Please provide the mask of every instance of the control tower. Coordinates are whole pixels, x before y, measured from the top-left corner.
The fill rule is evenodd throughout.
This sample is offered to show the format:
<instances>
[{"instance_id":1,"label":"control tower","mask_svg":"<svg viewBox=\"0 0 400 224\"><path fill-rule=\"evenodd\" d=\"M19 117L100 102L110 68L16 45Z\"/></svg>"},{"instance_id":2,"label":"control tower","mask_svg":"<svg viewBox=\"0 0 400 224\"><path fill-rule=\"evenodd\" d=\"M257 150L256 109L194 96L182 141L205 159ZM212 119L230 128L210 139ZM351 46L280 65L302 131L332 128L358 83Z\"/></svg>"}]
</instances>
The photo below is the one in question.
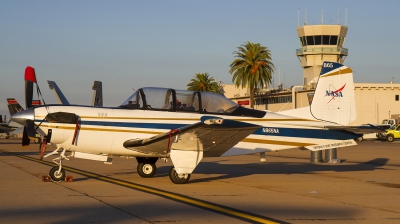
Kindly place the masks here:
<instances>
[{"instance_id":1,"label":"control tower","mask_svg":"<svg viewBox=\"0 0 400 224\"><path fill-rule=\"evenodd\" d=\"M348 54L348 49L344 48L343 47L348 28L347 26L337 25L328 25L323 24L319 25L305 25L297 28L297 32L301 48L296 49L296 54L301 64L304 69L303 74L303 80L304 90L310 89L314 89L316 82L321 70L322 64L325 61L337 62L342 64Z\"/></svg>"}]
</instances>

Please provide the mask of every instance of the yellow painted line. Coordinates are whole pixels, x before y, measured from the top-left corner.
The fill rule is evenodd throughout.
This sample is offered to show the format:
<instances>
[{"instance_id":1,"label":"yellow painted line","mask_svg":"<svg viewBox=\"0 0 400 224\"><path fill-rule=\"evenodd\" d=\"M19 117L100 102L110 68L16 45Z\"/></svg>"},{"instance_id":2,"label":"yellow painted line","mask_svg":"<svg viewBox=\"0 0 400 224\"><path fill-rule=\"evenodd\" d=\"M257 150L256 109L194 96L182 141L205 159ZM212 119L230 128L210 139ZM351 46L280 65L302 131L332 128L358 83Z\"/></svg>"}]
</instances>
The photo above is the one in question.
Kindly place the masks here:
<instances>
[{"instance_id":1,"label":"yellow painted line","mask_svg":"<svg viewBox=\"0 0 400 224\"><path fill-rule=\"evenodd\" d=\"M106 182L111 183L136 190L170 199L183 203L201 208L221 214L247 221L253 223L266 223L268 224L285 223L285 222L266 217L261 216L223 206L191 197L185 196L171 192L166 191L159 189L146 186L125 181L82 170L73 168L72 167L62 166L65 170L85 176L89 177ZM50 166L55 166L55 164L50 162L37 159L32 157L26 156L16 153L10 152L0 149L0 152L18 157L24 159Z\"/></svg>"}]
</instances>

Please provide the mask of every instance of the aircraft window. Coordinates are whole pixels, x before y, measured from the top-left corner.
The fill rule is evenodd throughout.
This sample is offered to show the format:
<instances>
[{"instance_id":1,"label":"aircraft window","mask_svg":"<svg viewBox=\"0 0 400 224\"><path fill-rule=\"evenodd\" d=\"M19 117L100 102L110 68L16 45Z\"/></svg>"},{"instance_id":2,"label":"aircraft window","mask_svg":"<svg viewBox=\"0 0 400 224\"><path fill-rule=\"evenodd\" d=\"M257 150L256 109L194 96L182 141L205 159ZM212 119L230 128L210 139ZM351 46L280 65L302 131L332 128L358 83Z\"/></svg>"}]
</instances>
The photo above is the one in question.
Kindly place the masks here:
<instances>
[{"instance_id":1,"label":"aircraft window","mask_svg":"<svg viewBox=\"0 0 400 224\"><path fill-rule=\"evenodd\" d=\"M128 98L125 102L121 104L121 107L127 108L134 109L142 108L143 104L140 93L140 91L138 90Z\"/></svg>"},{"instance_id":2,"label":"aircraft window","mask_svg":"<svg viewBox=\"0 0 400 224\"><path fill-rule=\"evenodd\" d=\"M201 101L203 110L210 113L229 113L233 111L237 108L239 107L239 105L228 99L224 96L219 94L208 92L200 92L201 96Z\"/></svg>"},{"instance_id":3,"label":"aircraft window","mask_svg":"<svg viewBox=\"0 0 400 224\"><path fill-rule=\"evenodd\" d=\"M163 107L161 109L169 110L173 109L173 91L172 89L168 89L166 94Z\"/></svg>"},{"instance_id":4,"label":"aircraft window","mask_svg":"<svg viewBox=\"0 0 400 224\"><path fill-rule=\"evenodd\" d=\"M149 109L171 109L172 105L173 104L170 104L173 100L171 92L171 89L163 88L149 87L145 87L147 88L142 88L146 101L146 107ZM170 105L167 104L169 103Z\"/></svg>"},{"instance_id":5,"label":"aircraft window","mask_svg":"<svg viewBox=\"0 0 400 224\"><path fill-rule=\"evenodd\" d=\"M196 92L183 90L176 90L176 106L177 110L192 111L199 111L199 101Z\"/></svg>"}]
</instances>

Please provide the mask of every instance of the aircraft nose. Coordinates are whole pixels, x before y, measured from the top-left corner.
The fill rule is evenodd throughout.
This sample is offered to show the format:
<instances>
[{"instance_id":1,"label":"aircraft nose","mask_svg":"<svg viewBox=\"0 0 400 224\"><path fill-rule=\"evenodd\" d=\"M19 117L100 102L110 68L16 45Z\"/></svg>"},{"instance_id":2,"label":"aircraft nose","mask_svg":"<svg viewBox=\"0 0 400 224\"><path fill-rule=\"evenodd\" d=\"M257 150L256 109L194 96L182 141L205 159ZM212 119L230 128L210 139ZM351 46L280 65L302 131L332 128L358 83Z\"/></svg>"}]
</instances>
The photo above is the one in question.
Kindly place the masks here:
<instances>
[{"instance_id":1,"label":"aircraft nose","mask_svg":"<svg viewBox=\"0 0 400 224\"><path fill-rule=\"evenodd\" d=\"M11 117L11 119L17 123L25 126L26 124L26 120L34 120L34 110L32 109L26 109L28 110L24 110L17 113L14 113Z\"/></svg>"}]
</instances>

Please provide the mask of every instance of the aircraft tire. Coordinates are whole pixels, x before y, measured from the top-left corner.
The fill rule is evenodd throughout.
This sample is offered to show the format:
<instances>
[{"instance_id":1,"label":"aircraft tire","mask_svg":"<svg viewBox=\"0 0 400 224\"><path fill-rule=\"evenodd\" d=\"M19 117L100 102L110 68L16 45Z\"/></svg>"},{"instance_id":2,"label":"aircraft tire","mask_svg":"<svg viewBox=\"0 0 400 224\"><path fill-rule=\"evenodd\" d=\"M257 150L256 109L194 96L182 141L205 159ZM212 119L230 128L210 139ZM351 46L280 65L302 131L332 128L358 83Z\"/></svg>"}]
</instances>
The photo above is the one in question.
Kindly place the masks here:
<instances>
[{"instance_id":1,"label":"aircraft tire","mask_svg":"<svg viewBox=\"0 0 400 224\"><path fill-rule=\"evenodd\" d=\"M170 176L170 180L175 184L186 184L189 180L191 176L191 174L186 174L186 176L184 177L179 177L179 176L174 167L171 167L169 175Z\"/></svg>"},{"instance_id":2,"label":"aircraft tire","mask_svg":"<svg viewBox=\"0 0 400 224\"><path fill-rule=\"evenodd\" d=\"M58 172L59 167L57 166L54 167L50 170L49 175L53 181L61 181L65 180L66 174L65 175L65 170L63 169L62 168L60 172Z\"/></svg>"},{"instance_id":3,"label":"aircraft tire","mask_svg":"<svg viewBox=\"0 0 400 224\"><path fill-rule=\"evenodd\" d=\"M389 142L393 142L394 138L394 136L392 135L388 135L386 140Z\"/></svg>"},{"instance_id":4,"label":"aircraft tire","mask_svg":"<svg viewBox=\"0 0 400 224\"><path fill-rule=\"evenodd\" d=\"M37 145L38 144L41 142L41 139L39 138L35 138L34 141Z\"/></svg>"},{"instance_id":5,"label":"aircraft tire","mask_svg":"<svg viewBox=\"0 0 400 224\"><path fill-rule=\"evenodd\" d=\"M156 172L156 165L153 163L139 163L137 167L137 171L140 177L141 176L143 178L150 178L154 176Z\"/></svg>"}]
</instances>

